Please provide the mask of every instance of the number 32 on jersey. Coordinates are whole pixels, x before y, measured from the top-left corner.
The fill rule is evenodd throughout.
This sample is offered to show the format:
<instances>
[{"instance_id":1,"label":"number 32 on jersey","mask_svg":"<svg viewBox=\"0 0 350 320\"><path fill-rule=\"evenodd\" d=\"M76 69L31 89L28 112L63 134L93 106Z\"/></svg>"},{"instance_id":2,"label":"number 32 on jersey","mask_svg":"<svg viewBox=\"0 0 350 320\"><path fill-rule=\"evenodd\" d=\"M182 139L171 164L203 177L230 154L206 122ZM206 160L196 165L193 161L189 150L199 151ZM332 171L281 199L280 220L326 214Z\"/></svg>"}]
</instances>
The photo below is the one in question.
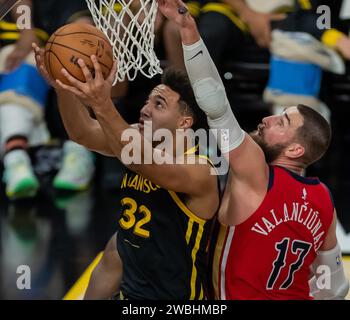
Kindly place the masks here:
<instances>
[{"instance_id":1,"label":"number 32 on jersey","mask_svg":"<svg viewBox=\"0 0 350 320\"><path fill-rule=\"evenodd\" d=\"M151 221L151 211L147 207L143 205L139 206L134 199L126 197L121 200L122 207L126 207L122 213L119 223L122 228L126 230L133 228L133 233L138 236L145 238L150 238L150 232L146 229L146 225Z\"/></svg>"}]
</instances>

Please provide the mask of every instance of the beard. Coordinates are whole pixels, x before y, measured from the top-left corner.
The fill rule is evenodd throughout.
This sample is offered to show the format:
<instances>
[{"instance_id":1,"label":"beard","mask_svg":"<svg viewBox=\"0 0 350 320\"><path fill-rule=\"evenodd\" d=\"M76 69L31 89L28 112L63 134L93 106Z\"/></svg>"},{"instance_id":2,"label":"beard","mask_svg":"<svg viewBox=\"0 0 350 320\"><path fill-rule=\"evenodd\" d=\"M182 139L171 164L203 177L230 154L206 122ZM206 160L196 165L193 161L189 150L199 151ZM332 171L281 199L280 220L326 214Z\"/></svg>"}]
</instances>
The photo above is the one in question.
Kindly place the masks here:
<instances>
[{"instance_id":1,"label":"beard","mask_svg":"<svg viewBox=\"0 0 350 320\"><path fill-rule=\"evenodd\" d=\"M260 136L258 129L254 131L249 134L256 143L260 146L264 153L266 161L269 164L276 160L281 154L283 150L287 147L287 144L277 144L272 146L267 144L267 143L264 139L263 135L263 131Z\"/></svg>"}]
</instances>

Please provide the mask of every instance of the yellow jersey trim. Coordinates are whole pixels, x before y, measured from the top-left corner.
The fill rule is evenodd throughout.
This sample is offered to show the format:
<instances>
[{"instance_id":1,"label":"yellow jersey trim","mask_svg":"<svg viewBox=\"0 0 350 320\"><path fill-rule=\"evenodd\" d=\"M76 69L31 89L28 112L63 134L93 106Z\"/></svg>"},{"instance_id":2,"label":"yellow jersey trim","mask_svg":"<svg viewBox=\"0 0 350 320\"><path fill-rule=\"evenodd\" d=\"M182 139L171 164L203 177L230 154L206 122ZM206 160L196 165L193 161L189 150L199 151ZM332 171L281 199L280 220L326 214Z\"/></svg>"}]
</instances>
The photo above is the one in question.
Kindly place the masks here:
<instances>
[{"instance_id":1,"label":"yellow jersey trim","mask_svg":"<svg viewBox=\"0 0 350 320\"><path fill-rule=\"evenodd\" d=\"M18 40L20 37L20 31L15 23L8 22L4 21L0 21L0 29L5 32L0 32L0 39L5 40ZM34 30L37 37L43 41L47 41L49 38L49 34L43 30L41 29L35 28Z\"/></svg>"},{"instance_id":2,"label":"yellow jersey trim","mask_svg":"<svg viewBox=\"0 0 350 320\"><path fill-rule=\"evenodd\" d=\"M311 0L299 0L299 4L300 4L302 9L305 10L310 10L312 9L312 5L310 1Z\"/></svg>"},{"instance_id":3,"label":"yellow jersey trim","mask_svg":"<svg viewBox=\"0 0 350 320\"><path fill-rule=\"evenodd\" d=\"M194 221L191 219L189 219L188 224L188 226L186 234L186 242L188 245L192 234L193 224Z\"/></svg>"},{"instance_id":4,"label":"yellow jersey trim","mask_svg":"<svg viewBox=\"0 0 350 320\"><path fill-rule=\"evenodd\" d=\"M225 242L225 241L227 234L228 228L220 224L220 226L217 239L215 246L215 248L212 265L212 281L214 290L215 300L220 300L220 296L221 294L219 288L219 283L220 281L219 276L221 267L220 263L221 257L223 253Z\"/></svg>"},{"instance_id":5,"label":"yellow jersey trim","mask_svg":"<svg viewBox=\"0 0 350 320\"><path fill-rule=\"evenodd\" d=\"M191 291L190 300L194 300L196 296L196 288L197 274L197 270L195 265L197 252L198 252L201 240L203 235L204 227L204 226L200 224L199 227L197 234L196 240L195 242L195 246L193 247L191 257L192 255L192 264L191 285Z\"/></svg>"},{"instance_id":6,"label":"yellow jersey trim","mask_svg":"<svg viewBox=\"0 0 350 320\"><path fill-rule=\"evenodd\" d=\"M198 17L200 14L200 3L195 1L192 1L186 4L190 13L193 17Z\"/></svg>"},{"instance_id":7,"label":"yellow jersey trim","mask_svg":"<svg viewBox=\"0 0 350 320\"><path fill-rule=\"evenodd\" d=\"M335 29L331 29L324 32L321 39L322 43L333 48L335 47L339 39L346 35Z\"/></svg>"},{"instance_id":8,"label":"yellow jersey trim","mask_svg":"<svg viewBox=\"0 0 350 320\"><path fill-rule=\"evenodd\" d=\"M199 152L199 145L197 145L193 147L188 150L183 154L187 155L190 155L195 154L198 150ZM215 166L208 156L202 155L195 155L199 158L206 159L212 167L216 167Z\"/></svg>"},{"instance_id":9,"label":"yellow jersey trim","mask_svg":"<svg viewBox=\"0 0 350 320\"><path fill-rule=\"evenodd\" d=\"M184 154L185 155L191 155L196 153L199 149L199 145L195 145L195 146L187 150Z\"/></svg>"},{"instance_id":10,"label":"yellow jersey trim","mask_svg":"<svg viewBox=\"0 0 350 320\"><path fill-rule=\"evenodd\" d=\"M211 160L210 161L209 157L202 155L198 155L199 158L206 159L208 161L211 166L215 168L215 166Z\"/></svg>"},{"instance_id":11,"label":"yellow jersey trim","mask_svg":"<svg viewBox=\"0 0 350 320\"><path fill-rule=\"evenodd\" d=\"M201 284L201 289L200 293L199 300L203 300L204 296L204 292L203 287Z\"/></svg>"},{"instance_id":12,"label":"yellow jersey trim","mask_svg":"<svg viewBox=\"0 0 350 320\"><path fill-rule=\"evenodd\" d=\"M123 7L121 4L117 3L115 5L114 3L113 9L116 13L120 13L122 11ZM112 9L111 7L104 5L101 9L102 12L100 12L104 15L107 15Z\"/></svg>"},{"instance_id":13,"label":"yellow jersey trim","mask_svg":"<svg viewBox=\"0 0 350 320\"><path fill-rule=\"evenodd\" d=\"M38 37L44 41L47 41L49 38L49 34L43 30L39 29L35 29L35 32Z\"/></svg>"},{"instance_id":14,"label":"yellow jersey trim","mask_svg":"<svg viewBox=\"0 0 350 320\"><path fill-rule=\"evenodd\" d=\"M20 37L20 33L18 32L3 32L5 33L0 33L0 39L3 40L18 40Z\"/></svg>"},{"instance_id":15,"label":"yellow jersey trim","mask_svg":"<svg viewBox=\"0 0 350 320\"><path fill-rule=\"evenodd\" d=\"M81 300L83 299L87 289L91 276L92 273L102 258L103 254L103 252L101 252L93 261L74 285L68 292L64 297L63 300Z\"/></svg>"},{"instance_id":16,"label":"yellow jersey trim","mask_svg":"<svg viewBox=\"0 0 350 320\"><path fill-rule=\"evenodd\" d=\"M120 13L121 12L123 8L122 5L117 3L117 4L114 5L114 11L118 13Z\"/></svg>"},{"instance_id":17,"label":"yellow jersey trim","mask_svg":"<svg viewBox=\"0 0 350 320\"><path fill-rule=\"evenodd\" d=\"M277 13L284 14L282 13L288 14L286 13L291 13L295 10L292 9L294 8L287 5L282 6L278 7L270 13Z\"/></svg>"},{"instance_id":18,"label":"yellow jersey trim","mask_svg":"<svg viewBox=\"0 0 350 320\"><path fill-rule=\"evenodd\" d=\"M234 13L232 8L229 5L221 3L207 3L209 4L203 6L201 10L201 12L205 13L210 12L217 12L222 14L229 18L238 28L244 32L248 32L248 26Z\"/></svg>"},{"instance_id":19,"label":"yellow jersey trim","mask_svg":"<svg viewBox=\"0 0 350 320\"><path fill-rule=\"evenodd\" d=\"M188 217L201 225L204 225L206 222L207 221L203 219L194 214L181 200L175 192L168 190L167 190L170 195L179 208L185 213Z\"/></svg>"},{"instance_id":20,"label":"yellow jersey trim","mask_svg":"<svg viewBox=\"0 0 350 320\"><path fill-rule=\"evenodd\" d=\"M4 21L0 21L0 28L8 31L18 31L17 25L14 23L12 23Z\"/></svg>"}]
</instances>

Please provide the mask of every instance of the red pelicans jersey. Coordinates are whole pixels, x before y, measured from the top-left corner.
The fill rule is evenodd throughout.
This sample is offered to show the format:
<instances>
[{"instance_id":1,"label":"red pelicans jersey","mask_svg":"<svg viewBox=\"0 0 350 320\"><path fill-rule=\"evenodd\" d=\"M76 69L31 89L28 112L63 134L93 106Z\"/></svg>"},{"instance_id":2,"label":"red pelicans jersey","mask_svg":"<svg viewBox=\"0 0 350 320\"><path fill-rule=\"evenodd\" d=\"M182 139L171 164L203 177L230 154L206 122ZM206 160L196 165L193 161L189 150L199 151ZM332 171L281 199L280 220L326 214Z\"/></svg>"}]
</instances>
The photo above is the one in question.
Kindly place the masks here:
<instances>
[{"instance_id":1,"label":"red pelicans jersey","mask_svg":"<svg viewBox=\"0 0 350 320\"><path fill-rule=\"evenodd\" d=\"M308 280L310 275L310 267L316 257L317 252L323 243L333 219L334 207L331 195L327 187L316 178L304 178L280 167L271 165L268 191L260 207L243 223L235 227L220 227L213 256L213 283L216 299L310 299Z\"/></svg>"}]
</instances>

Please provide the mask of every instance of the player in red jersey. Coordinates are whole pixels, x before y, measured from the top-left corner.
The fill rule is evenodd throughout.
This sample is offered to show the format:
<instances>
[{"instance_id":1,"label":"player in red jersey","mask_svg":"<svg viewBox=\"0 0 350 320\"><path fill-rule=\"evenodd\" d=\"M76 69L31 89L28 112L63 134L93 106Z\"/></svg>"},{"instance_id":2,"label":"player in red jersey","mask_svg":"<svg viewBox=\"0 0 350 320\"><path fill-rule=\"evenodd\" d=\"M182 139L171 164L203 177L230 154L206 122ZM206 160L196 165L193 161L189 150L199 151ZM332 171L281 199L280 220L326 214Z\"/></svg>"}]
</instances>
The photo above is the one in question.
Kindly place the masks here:
<instances>
[{"instance_id":1,"label":"player in red jersey","mask_svg":"<svg viewBox=\"0 0 350 320\"><path fill-rule=\"evenodd\" d=\"M349 289L349 283L345 276L341 258L341 253L336 237L336 214L330 194L326 186L317 179L303 178L302 174L308 166L321 158L329 147L331 136L331 129L326 120L311 108L302 105L288 108L280 115L264 118L255 132L248 134L241 129L230 107L222 81L199 34L194 21L185 9L185 4L180 0L159 0L160 9L167 18L172 20L178 25L182 39L186 68L199 105L207 114L210 127L220 132L219 146L229 161L230 167L229 178L219 216L219 221L228 227L225 233L220 233L213 261L219 268L214 274L214 282L219 290L217 298L226 299L312 299L309 282L310 276L314 275L312 282L315 290L313 296L320 299L337 299L345 297Z\"/></svg>"}]
</instances>

